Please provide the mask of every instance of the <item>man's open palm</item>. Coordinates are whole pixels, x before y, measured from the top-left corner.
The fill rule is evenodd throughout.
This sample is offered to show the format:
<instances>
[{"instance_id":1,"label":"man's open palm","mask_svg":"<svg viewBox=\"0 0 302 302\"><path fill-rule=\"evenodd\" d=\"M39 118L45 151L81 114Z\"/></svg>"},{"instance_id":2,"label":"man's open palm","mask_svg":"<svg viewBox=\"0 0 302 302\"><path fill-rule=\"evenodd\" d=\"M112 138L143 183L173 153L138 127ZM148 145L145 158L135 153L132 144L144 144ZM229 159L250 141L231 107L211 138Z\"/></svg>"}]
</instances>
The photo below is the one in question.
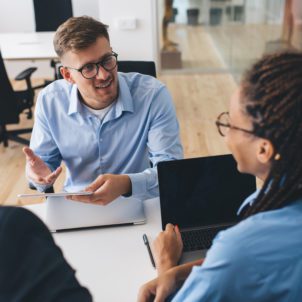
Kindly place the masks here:
<instances>
[{"instance_id":1,"label":"man's open palm","mask_svg":"<svg viewBox=\"0 0 302 302\"><path fill-rule=\"evenodd\" d=\"M31 180L35 183L45 185L49 185L53 184L62 171L62 167L58 167L54 172L52 172L42 159L36 155L34 153L29 147L24 147L23 150L24 155L25 153L27 164L27 174L30 180Z\"/></svg>"}]
</instances>

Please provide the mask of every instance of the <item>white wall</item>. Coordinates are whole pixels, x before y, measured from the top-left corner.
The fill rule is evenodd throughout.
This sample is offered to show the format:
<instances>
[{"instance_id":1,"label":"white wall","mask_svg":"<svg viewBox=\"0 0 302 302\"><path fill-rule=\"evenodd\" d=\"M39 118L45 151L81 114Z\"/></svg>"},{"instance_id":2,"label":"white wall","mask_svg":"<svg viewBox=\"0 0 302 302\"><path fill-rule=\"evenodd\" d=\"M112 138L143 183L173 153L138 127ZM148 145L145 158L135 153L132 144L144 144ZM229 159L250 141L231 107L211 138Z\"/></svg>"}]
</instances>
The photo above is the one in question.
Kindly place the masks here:
<instances>
[{"instance_id":1,"label":"white wall","mask_svg":"<svg viewBox=\"0 0 302 302\"><path fill-rule=\"evenodd\" d=\"M111 39L111 44L114 50L119 54L119 58L123 60L152 60L156 61L157 57L157 40L156 13L156 0L99 0L99 17L102 22L109 25L109 32ZM125 30L119 29L117 25L118 21L124 18L132 18L136 20L137 26L135 29L129 30Z\"/></svg>"},{"instance_id":2,"label":"white wall","mask_svg":"<svg viewBox=\"0 0 302 302\"><path fill-rule=\"evenodd\" d=\"M99 0L72 0L73 12L74 16L88 15L96 19L98 19L99 15Z\"/></svg>"},{"instance_id":3,"label":"white wall","mask_svg":"<svg viewBox=\"0 0 302 302\"><path fill-rule=\"evenodd\" d=\"M33 1L31 0L0 0L0 8L1 6L0 15L0 32L21 32L19 31L26 32L33 31L35 30L34 26L35 22L34 20Z\"/></svg>"},{"instance_id":4,"label":"white wall","mask_svg":"<svg viewBox=\"0 0 302 302\"><path fill-rule=\"evenodd\" d=\"M109 25L109 31L113 48L119 55L119 59L126 60L151 60L158 61L157 56L158 40L157 36L156 11L156 0L72 0L74 16L88 15ZM0 32L34 32L35 28L33 4L33 0L0 0ZM19 71L30 66L38 66L38 71L34 73L33 77L52 77L53 71L49 66L49 62L35 61L30 61L22 62L6 62L6 67L10 77L14 77ZM137 19L137 28L130 30L122 30L117 27L116 23L118 19L131 17Z\"/></svg>"},{"instance_id":5,"label":"white wall","mask_svg":"<svg viewBox=\"0 0 302 302\"><path fill-rule=\"evenodd\" d=\"M34 9L33 4L33 0L0 0L0 32L31 32L35 31ZM74 16L87 15L92 16L90 17L98 18L98 10L99 0L72 0L73 12Z\"/></svg>"}]
</instances>

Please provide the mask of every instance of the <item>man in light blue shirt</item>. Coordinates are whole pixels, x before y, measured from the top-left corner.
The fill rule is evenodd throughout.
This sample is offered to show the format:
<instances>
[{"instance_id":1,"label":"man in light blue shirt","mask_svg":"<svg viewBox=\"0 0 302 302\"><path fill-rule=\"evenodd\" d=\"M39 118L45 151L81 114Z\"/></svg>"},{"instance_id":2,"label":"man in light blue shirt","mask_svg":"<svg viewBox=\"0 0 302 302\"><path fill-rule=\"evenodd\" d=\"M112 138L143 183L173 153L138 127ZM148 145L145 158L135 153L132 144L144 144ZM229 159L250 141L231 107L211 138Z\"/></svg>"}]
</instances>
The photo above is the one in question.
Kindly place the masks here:
<instances>
[{"instance_id":1,"label":"man in light blue shirt","mask_svg":"<svg viewBox=\"0 0 302 302\"><path fill-rule=\"evenodd\" d=\"M164 85L152 77L135 73L117 73L117 54L112 51L107 30L107 26L89 17L70 18L58 28L54 41L55 49L63 65L61 70L64 80L59 80L46 87L39 95L36 107L35 119L30 148L23 148L27 158L27 177L40 190L44 190L53 184L61 172L61 160L66 164L67 174L64 189L71 192L85 190L95 192L90 196L72 196L71 199L102 204L107 204L121 195L131 195L144 199L158 195L158 186L156 165L160 161L182 158L182 149L179 138L179 128L171 96Z\"/></svg>"}]
</instances>

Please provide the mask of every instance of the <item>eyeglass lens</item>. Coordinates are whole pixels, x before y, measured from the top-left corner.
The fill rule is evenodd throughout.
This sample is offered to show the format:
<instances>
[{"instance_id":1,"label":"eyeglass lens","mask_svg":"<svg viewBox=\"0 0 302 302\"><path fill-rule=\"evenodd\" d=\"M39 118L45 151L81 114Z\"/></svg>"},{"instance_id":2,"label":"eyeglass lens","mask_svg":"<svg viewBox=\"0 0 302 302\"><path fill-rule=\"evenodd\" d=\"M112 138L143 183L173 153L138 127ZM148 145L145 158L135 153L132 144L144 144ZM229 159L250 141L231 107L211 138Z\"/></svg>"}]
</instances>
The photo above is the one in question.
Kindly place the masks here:
<instances>
[{"instance_id":1,"label":"eyeglass lens","mask_svg":"<svg viewBox=\"0 0 302 302\"><path fill-rule=\"evenodd\" d=\"M87 64L83 67L81 71L83 76L86 78L92 78L97 75L99 68L99 66L102 66L106 71L110 71L114 69L116 67L117 63L117 59L115 55L113 54L112 54L101 61L97 63L91 63Z\"/></svg>"}]
</instances>

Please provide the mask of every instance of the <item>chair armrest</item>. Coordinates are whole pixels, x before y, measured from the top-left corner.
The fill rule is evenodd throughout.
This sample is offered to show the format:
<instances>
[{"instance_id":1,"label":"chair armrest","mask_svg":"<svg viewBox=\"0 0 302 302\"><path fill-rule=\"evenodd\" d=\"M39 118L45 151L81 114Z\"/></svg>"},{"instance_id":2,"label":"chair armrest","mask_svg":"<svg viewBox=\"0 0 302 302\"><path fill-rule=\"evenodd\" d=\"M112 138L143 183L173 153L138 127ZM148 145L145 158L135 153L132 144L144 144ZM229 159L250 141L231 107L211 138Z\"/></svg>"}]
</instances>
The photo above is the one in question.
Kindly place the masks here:
<instances>
[{"instance_id":1,"label":"chair armrest","mask_svg":"<svg viewBox=\"0 0 302 302\"><path fill-rule=\"evenodd\" d=\"M19 81L22 80L29 78L32 74L32 73L36 71L38 69L35 67L31 67L29 68L28 68L20 73L15 77L15 80Z\"/></svg>"}]
</instances>

